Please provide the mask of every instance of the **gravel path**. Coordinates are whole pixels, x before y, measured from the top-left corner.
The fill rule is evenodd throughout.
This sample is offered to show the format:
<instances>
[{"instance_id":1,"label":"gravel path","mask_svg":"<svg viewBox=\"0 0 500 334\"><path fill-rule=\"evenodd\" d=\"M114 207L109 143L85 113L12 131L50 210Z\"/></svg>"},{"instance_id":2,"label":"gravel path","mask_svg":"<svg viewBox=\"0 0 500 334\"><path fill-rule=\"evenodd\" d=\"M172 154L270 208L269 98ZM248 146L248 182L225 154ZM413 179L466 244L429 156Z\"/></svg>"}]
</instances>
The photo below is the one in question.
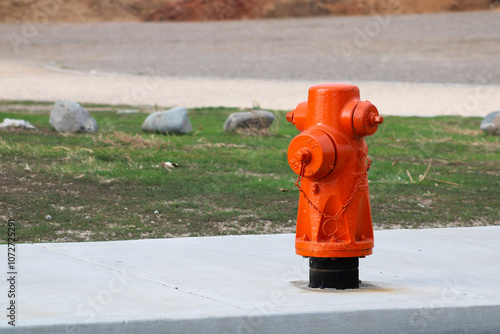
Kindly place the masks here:
<instances>
[{"instance_id":1,"label":"gravel path","mask_svg":"<svg viewBox=\"0 0 500 334\"><path fill-rule=\"evenodd\" d=\"M366 17L342 17L189 23L99 23L38 25L33 32L21 25L0 24L0 58L5 60L20 59L45 63L50 62L63 67L110 72L144 73L152 69L159 75L183 77L202 77L337 81L345 80L456 83L500 83L500 12L467 12L439 14ZM9 40L13 33L23 37L23 31L30 33L13 48Z\"/></svg>"}]
</instances>

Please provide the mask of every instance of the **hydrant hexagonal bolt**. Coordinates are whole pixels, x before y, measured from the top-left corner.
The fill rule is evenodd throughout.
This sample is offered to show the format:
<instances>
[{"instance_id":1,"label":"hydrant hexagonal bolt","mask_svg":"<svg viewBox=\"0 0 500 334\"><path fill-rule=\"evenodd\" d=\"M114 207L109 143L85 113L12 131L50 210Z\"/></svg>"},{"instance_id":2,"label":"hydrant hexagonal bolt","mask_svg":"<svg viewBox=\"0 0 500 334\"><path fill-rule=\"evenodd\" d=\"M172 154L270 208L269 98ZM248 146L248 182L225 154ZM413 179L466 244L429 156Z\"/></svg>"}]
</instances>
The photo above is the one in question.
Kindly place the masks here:
<instances>
[{"instance_id":1,"label":"hydrant hexagonal bolt","mask_svg":"<svg viewBox=\"0 0 500 334\"><path fill-rule=\"evenodd\" d=\"M310 259L310 288L327 288L350 289L359 287L358 272L358 259L371 254L374 243L371 213L369 200L367 172L371 162L367 157L368 149L363 137L374 134L383 120L375 106L367 101L360 101L358 87L346 84L322 84L310 88L308 100L299 104L292 112L287 113L286 119L294 124L301 133L294 138L289 145L287 157L290 167L300 177L296 183L301 193L298 212L295 245L297 254Z\"/></svg>"},{"instance_id":2,"label":"hydrant hexagonal bolt","mask_svg":"<svg viewBox=\"0 0 500 334\"><path fill-rule=\"evenodd\" d=\"M306 148L302 148L297 151L296 156L299 161L304 164L306 164L310 161L311 157L311 152Z\"/></svg>"}]
</instances>

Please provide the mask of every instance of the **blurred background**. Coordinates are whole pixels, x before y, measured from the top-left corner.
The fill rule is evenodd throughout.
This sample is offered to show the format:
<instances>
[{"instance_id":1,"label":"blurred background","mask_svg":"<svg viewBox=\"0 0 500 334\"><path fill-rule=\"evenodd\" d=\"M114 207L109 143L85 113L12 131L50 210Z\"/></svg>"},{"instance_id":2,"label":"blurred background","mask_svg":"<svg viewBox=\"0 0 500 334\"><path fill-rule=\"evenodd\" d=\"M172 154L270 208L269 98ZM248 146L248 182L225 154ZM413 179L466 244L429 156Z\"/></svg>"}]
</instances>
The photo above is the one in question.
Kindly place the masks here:
<instances>
[{"instance_id":1,"label":"blurred background","mask_svg":"<svg viewBox=\"0 0 500 334\"><path fill-rule=\"evenodd\" d=\"M263 107L284 110L294 107L297 95L304 96L309 86L319 82L350 82L358 85L389 114L417 115L426 114L451 114L481 116L497 108L496 94L490 94L469 110L454 105L465 96L477 95L474 90L486 85L500 84L500 0L176 0L78 0L0 0L0 89L5 100L50 100L64 97L86 102L162 105L250 107L255 100ZM461 89L447 89L446 93L426 84L451 85L480 85ZM394 95L409 102L403 111L394 102ZM419 85L404 87L394 87L393 83ZM134 93L140 86L148 92L142 94ZM141 80L152 80L155 85L144 85ZM380 82L391 85L382 88ZM378 83L368 87L367 82Z\"/></svg>"}]
</instances>

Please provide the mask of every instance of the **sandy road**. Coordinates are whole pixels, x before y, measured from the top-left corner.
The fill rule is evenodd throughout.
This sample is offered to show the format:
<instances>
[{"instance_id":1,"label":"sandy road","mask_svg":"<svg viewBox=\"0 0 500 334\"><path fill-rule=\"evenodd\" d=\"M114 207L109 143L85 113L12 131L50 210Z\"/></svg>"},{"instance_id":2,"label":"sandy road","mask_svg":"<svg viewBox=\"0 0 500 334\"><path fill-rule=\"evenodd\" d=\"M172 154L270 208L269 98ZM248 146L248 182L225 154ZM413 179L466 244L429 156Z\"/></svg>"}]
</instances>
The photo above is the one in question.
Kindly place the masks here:
<instances>
[{"instance_id":1,"label":"sandy road","mask_svg":"<svg viewBox=\"0 0 500 334\"><path fill-rule=\"evenodd\" d=\"M481 115L500 108L500 12L471 12L470 13L361 17L347 17L192 23L128 23L40 24L32 26L31 33L26 25L0 24L0 99L35 99L48 100L67 98L88 102L201 106L227 106L250 107L255 99L263 108L290 109L306 98L308 87L312 84L329 81L353 82L361 86L362 97L373 100L385 114L426 115L440 114Z\"/></svg>"}]
</instances>

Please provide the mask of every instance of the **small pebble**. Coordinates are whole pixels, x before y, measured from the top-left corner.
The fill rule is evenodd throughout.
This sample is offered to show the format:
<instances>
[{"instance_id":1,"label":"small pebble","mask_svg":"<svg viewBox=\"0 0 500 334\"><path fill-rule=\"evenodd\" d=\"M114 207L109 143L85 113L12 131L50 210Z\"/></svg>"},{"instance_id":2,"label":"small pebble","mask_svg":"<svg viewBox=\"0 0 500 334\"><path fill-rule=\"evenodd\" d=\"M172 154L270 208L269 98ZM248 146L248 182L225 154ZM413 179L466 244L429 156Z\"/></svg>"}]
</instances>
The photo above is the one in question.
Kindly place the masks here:
<instances>
[{"instance_id":1,"label":"small pebble","mask_svg":"<svg viewBox=\"0 0 500 334\"><path fill-rule=\"evenodd\" d=\"M52 216L48 215L46 216L46 220L49 220L47 221L52 220Z\"/></svg>"}]
</instances>

